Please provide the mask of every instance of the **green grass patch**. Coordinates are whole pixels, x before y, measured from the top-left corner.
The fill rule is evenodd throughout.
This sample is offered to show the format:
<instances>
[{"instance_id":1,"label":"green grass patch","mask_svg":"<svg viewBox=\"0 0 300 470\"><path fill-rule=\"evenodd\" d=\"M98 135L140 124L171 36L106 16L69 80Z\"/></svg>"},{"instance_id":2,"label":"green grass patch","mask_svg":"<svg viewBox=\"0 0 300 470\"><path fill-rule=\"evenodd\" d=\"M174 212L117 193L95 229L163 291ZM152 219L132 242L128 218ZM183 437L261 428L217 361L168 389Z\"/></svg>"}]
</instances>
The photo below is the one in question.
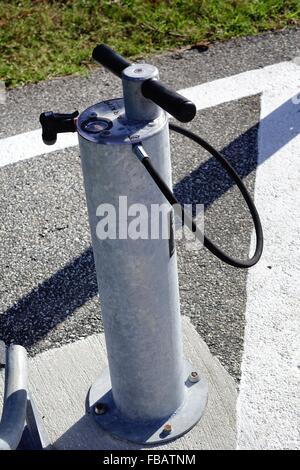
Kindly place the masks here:
<instances>
[{"instance_id":1,"label":"green grass patch","mask_svg":"<svg viewBox=\"0 0 300 470\"><path fill-rule=\"evenodd\" d=\"M8 1L0 0L0 79L5 80L7 86L14 86L42 80L53 77L77 73L84 73L92 66L91 52L95 44L104 42L128 58L140 57L145 54L164 51L187 45L226 39L236 36L254 35L267 30L276 30L300 24L300 0L223 0L106 0L14 0Z\"/></svg>"}]
</instances>

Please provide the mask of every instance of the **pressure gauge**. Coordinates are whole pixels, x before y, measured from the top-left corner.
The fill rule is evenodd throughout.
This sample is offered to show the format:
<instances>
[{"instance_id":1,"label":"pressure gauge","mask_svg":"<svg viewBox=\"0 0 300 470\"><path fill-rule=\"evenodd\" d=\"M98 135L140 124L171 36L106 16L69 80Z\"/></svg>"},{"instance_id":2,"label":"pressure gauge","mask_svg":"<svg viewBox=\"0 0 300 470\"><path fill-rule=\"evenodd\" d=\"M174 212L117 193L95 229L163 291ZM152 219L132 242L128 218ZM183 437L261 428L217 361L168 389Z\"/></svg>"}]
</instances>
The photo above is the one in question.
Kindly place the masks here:
<instances>
[{"instance_id":1,"label":"pressure gauge","mask_svg":"<svg viewBox=\"0 0 300 470\"><path fill-rule=\"evenodd\" d=\"M82 129L87 132L89 133L96 134L101 133L107 131L112 128L112 123L110 120L103 118L95 116L96 117L91 117L84 121L81 125Z\"/></svg>"}]
</instances>

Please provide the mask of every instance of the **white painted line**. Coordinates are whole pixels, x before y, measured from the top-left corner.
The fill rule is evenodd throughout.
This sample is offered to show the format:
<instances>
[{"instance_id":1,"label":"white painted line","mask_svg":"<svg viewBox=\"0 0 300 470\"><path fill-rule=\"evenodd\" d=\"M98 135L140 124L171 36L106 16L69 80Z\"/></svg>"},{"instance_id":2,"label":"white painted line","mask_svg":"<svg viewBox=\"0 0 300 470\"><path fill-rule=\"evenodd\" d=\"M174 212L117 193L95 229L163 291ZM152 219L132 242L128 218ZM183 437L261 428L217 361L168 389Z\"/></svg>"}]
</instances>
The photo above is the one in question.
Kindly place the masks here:
<instances>
[{"instance_id":1,"label":"white painted line","mask_svg":"<svg viewBox=\"0 0 300 470\"><path fill-rule=\"evenodd\" d=\"M54 145L48 146L43 143L41 134L41 129L36 130L16 135L0 140L0 167L38 156L43 154L47 154L54 151L77 145L78 141L77 134L70 133L60 134L58 136L57 141Z\"/></svg>"},{"instance_id":2,"label":"white painted line","mask_svg":"<svg viewBox=\"0 0 300 470\"><path fill-rule=\"evenodd\" d=\"M268 88L273 86L285 76L287 81L289 73L293 73L298 68L296 64L291 62L285 62L256 70L253 70L186 89L180 90L186 97L192 99L199 110L214 106L223 103L259 93ZM77 134L59 134L56 145L50 146L43 144L41 136L41 129L36 130L13 136L0 140L0 167L38 156L44 154L77 145Z\"/></svg>"},{"instance_id":3,"label":"white painted line","mask_svg":"<svg viewBox=\"0 0 300 470\"><path fill-rule=\"evenodd\" d=\"M300 449L300 400L299 396L300 382L300 189L300 104L295 105L292 99L300 90L299 69L294 72L284 76L282 85L266 90L261 97L261 122L259 130L259 151L256 175L255 200L264 228L265 245L263 257L257 265L248 272L247 293L246 322L241 384L237 410L238 414L238 449Z\"/></svg>"},{"instance_id":4,"label":"white painted line","mask_svg":"<svg viewBox=\"0 0 300 470\"><path fill-rule=\"evenodd\" d=\"M252 70L239 74L202 84L190 88L179 90L182 94L194 102L199 110L219 105L223 103L243 98L249 96L261 93L267 90L276 88L279 86L284 88L289 86L289 78L290 74L299 76L299 68L296 63L290 62L283 62L277 64L265 67L260 69Z\"/></svg>"}]
</instances>

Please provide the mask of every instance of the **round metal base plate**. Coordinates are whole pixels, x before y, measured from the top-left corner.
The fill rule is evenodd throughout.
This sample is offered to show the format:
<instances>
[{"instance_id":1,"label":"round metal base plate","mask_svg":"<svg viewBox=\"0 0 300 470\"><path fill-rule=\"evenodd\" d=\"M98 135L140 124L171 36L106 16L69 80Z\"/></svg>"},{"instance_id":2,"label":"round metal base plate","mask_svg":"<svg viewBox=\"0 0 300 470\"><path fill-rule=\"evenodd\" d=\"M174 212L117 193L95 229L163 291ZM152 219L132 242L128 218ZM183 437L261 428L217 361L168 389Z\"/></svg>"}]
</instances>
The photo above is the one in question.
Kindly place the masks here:
<instances>
[{"instance_id":1,"label":"round metal base plate","mask_svg":"<svg viewBox=\"0 0 300 470\"><path fill-rule=\"evenodd\" d=\"M166 419L153 422L153 421L138 422L130 420L120 413L114 402L111 387L110 377L108 368L105 369L102 374L90 388L88 398L89 410L99 426L106 432L119 439L146 445L159 444L173 440L179 437L191 429L200 419L204 411L207 402L208 390L207 384L201 374L199 382L189 382L188 377L194 369L187 360L185 363L186 371L185 377L186 397L182 406L172 415ZM103 405L102 410L103 414L96 414L95 407L97 403ZM164 428L167 423L171 425L171 432L168 433L164 432Z\"/></svg>"}]
</instances>

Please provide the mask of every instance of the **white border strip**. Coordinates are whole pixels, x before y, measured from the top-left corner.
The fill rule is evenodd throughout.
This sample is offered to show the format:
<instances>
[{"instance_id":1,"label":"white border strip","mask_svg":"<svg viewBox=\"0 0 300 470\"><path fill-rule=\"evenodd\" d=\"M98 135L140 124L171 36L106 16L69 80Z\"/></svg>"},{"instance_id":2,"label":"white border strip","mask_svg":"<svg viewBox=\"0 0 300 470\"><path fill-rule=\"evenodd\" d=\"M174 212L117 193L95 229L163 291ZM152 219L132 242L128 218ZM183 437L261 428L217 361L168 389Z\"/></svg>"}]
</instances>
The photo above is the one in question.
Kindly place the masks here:
<instances>
[{"instance_id":1,"label":"white border strip","mask_svg":"<svg viewBox=\"0 0 300 470\"><path fill-rule=\"evenodd\" d=\"M43 143L41 135L41 129L36 130L13 136L0 140L0 167L15 163L42 155L73 146L78 144L77 134L73 133L58 134L57 142L53 145L49 146Z\"/></svg>"},{"instance_id":2,"label":"white border strip","mask_svg":"<svg viewBox=\"0 0 300 470\"><path fill-rule=\"evenodd\" d=\"M300 106L293 99L300 87L300 68L293 73L286 70L281 73L282 84L264 91L261 98L261 117L258 138L258 161L255 184L255 202L262 221L265 243L263 256L259 263L248 271L247 287L246 326L245 330L241 385L237 406L237 423L238 437L237 444L239 449L300 449L300 298ZM253 233L252 246L256 240Z\"/></svg>"}]
</instances>

